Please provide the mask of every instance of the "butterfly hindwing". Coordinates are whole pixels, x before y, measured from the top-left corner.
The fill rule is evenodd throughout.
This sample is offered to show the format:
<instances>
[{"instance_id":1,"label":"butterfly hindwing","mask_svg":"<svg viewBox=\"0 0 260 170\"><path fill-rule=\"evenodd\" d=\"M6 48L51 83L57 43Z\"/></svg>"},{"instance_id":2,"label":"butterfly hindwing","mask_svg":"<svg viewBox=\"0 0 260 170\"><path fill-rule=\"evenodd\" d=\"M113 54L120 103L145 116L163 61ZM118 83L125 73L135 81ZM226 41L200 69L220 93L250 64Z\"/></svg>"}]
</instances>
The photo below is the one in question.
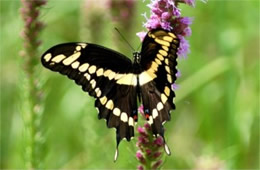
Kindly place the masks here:
<instances>
[{"instance_id":1,"label":"butterfly hindwing","mask_svg":"<svg viewBox=\"0 0 260 170\"><path fill-rule=\"evenodd\" d=\"M141 53L141 65L144 71L147 75L139 78L147 79L151 80L150 81L141 85L141 91L142 99L147 120L151 124L154 135L160 134L163 138L164 132L162 124L165 122L170 120L170 110L175 109L173 101L175 94L172 88L172 84L175 82L176 78L177 68L176 70L177 62L177 56L176 52L179 45L179 40L173 33L160 29L149 31L143 42ZM142 82L145 81L141 79L138 81Z\"/></svg>"},{"instance_id":2,"label":"butterfly hindwing","mask_svg":"<svg viewBox=\"0 0 260 170\"><path fill-rule=\"evenodd\" d=\"M83 90L96 98L95 105L99 112L98 117L99 119L103 118L106 119L107 125L110 128L114 127L117 131L117 144L125 137L128 141L134 134L134 127L133 112L137 111L137 106L136 87L132 85L132 84L137 82L136 77L132 72L132 65L131 60L121 54L107 48L93 44L81 43L67 43L65 44L61 44L53 47L44 53L42 57L42 64L49 69L67 76L79 85L81 85Z\"/></svg>"}]
</instances>

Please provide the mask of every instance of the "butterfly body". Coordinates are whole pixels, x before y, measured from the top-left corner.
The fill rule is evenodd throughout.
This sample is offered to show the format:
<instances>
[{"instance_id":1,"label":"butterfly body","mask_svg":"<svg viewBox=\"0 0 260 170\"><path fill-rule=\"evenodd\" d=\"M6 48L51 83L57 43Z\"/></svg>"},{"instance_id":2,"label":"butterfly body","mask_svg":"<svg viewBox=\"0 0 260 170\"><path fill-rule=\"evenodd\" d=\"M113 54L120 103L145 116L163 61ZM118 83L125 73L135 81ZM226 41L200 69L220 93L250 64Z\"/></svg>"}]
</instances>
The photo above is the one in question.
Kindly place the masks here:
<instances>
[{"instance_id":1,"label":"butterfly body","mask_svg":"<svg viewBox=\"0 0 260 170\"><path fill-rule=\"evenodd\" d=\"M122 54L107 48L95 44L85 43L68 43L55 46L46 51L42 56L42 64L49 69L67 76L75 81L85 91L95 98L95 106L98 111L98 119L106 119L107 126L116 128L117 147L124 137L129 141L134 135L134 126L138 119L138 103L142 103L144 107L144 114L148 122L151 126L154 135L161 135L164 139L164 134L163 123L170 120L170 110L175 109L173 101L175 94L171 85L176 81L177 65L177 49L179 45L179 40L173 33L160 29L149 31L143 41L141 52L137 52L133 53L133 62ZM169 153L169 148L165 144L166 149Z\"/></svg>"}]
</instances>

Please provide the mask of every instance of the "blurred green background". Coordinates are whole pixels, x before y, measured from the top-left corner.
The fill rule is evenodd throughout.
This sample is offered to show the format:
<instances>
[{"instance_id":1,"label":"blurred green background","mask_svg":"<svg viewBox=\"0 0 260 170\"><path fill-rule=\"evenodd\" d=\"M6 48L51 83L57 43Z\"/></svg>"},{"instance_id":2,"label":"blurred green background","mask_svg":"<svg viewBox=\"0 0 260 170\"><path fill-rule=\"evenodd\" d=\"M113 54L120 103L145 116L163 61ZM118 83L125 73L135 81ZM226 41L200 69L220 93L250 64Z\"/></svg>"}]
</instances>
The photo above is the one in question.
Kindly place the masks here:
<instances>
[{"instance_id":1,"label":"blurred green background","mask_svg":"<svg viewBox=\"0 0 260 170\"><path fill-rule=\"evenodd\" d=\"M197 1L195 9L181 4L182 16L195 17L192 26L192 35L189 39L191 47L191 52L186 59L180 59L178 67L183 75L176 81L180 88L176 91L176 110L172 112L172 120L165 124L167 141L172 151L171 157L164 157L165 161L162 169L259 169L259 46L259 1L255 0L242 1L209 1L207 4ZM42 140L43 144L39 151L41 168L78 169L82 168L101 169L137 168L138 162L135 157L135 145L136 139L129 142L123 141L120 145L120 155L118 161L114 164L113 159L115 148L115 135L114 130L106 128L105 121L97 119L97 113L94 107L94 100L85 93L72 81L63 76L45 69L39 63L39 70L43 85L43 89L45 96L44 110L41 127L43 134ZM19 54L23 47L23 41L20 35L23 25L19 11L21 5L19 1L9 1L1 0L0 8L1 26L0 34L1 51L1 169L14 169L26 167L26 140L24 118L22 111L24 88L23 59ZM121 32L136 49L140 45L140 39L134 33L144 30L142 23L146 20L140 15L146 11L149 15L149 10L146 6L147 2L137 1L131 30L126 30L120 26L120 22L113 22L106 9L106 5L92 1L61 1L50 0L41 10L40 20L46 24L41 34L40 38L43 42L39 50L39 62L41 54L51 46L64 42L78 41L93 42L118 50L129 56L133 53L116 35L113 27L118 26ZM96 22L91 17L101 19ZM119 44L123 44L121 48Z\"/></svg>"}]
</instances>

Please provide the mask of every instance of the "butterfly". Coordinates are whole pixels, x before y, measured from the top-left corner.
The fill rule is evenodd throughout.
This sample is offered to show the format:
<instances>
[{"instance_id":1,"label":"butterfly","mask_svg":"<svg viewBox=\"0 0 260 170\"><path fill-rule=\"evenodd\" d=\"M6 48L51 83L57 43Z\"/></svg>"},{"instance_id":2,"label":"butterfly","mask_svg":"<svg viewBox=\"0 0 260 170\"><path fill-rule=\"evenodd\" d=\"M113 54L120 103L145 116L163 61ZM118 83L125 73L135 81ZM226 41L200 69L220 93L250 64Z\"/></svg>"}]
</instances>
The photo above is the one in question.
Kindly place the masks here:
<instances>
[{"instance_id":1,"label":"butterfly","mask_svg":"<svg viewBox=\"0 0 260 170\"><path fill-rule=\"evenodd\" d=\"M153 135L162 137L165 143L164 147L167 154L171 153L165 141L163 124L170 119L170 110L175 109L174 99L175 95L172 85L176 81L177 65L177 52L179 45L179 40L174 33L161 29L155 29L149 31L143 40L142 45L141 52L133 52L133 62L125 56L115 51L96 44L86 43L66 43L57 45L49 49L42 55L41 60L44 67L67 76L81 86L84 91L95 98L95 106L98 111L98 119L106 119L107 128L116 128L116 139L117 145L114 160L118 158L118 147L121 140L125 138L129 141L134 137L134 126L138 120L138 102L143 104L145 118L151 126Z\"/></svg>"}]
</instances>

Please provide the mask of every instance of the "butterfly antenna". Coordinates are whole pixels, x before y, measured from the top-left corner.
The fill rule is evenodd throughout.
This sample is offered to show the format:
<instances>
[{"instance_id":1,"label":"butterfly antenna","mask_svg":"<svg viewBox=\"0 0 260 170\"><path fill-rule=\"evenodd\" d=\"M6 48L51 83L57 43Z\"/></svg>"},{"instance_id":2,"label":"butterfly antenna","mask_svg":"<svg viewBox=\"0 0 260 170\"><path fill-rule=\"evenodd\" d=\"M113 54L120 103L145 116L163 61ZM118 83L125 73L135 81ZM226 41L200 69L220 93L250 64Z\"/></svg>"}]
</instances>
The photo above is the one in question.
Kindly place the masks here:
<instances>
[{"instance_id":1,"label":"butterfly antenna","mask_svg":"<svg viewBox=\"0 0 260 170\"><path fill-rule=\"evenodd\" d=\"M134 52L135 50L126 39L120 32L117 28L114 28L119 34L121 37L128 45Z\"/></svg>"}]
</instances>

